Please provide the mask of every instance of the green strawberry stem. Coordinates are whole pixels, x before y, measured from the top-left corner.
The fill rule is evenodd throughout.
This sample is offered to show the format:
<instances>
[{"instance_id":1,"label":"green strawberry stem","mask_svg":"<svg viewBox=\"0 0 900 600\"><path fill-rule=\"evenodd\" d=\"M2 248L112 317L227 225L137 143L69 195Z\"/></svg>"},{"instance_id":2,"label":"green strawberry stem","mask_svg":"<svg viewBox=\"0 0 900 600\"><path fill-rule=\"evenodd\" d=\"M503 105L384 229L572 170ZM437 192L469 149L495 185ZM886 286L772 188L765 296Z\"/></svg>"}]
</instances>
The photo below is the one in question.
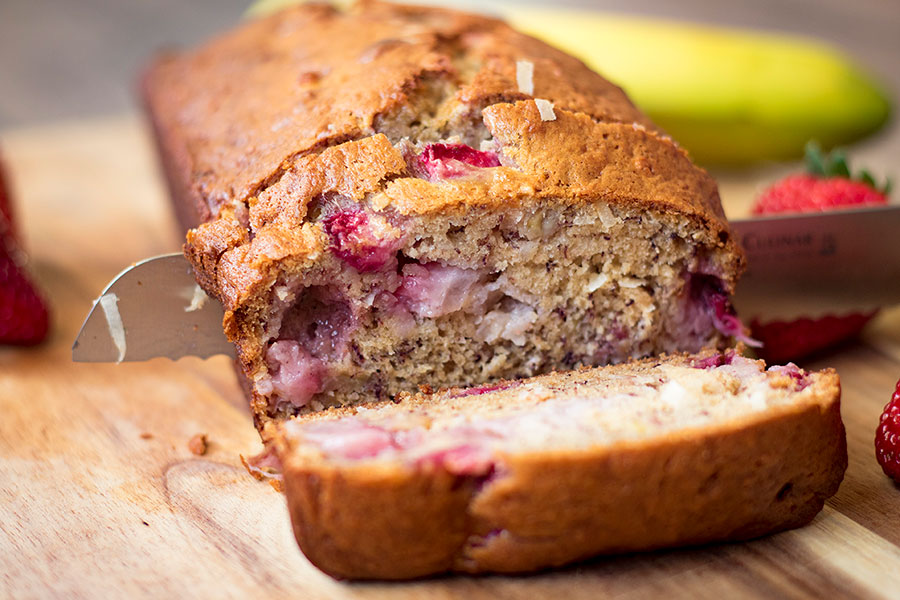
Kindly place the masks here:
<instances>
[{"instance_id":1,"label":"green strawberry stem","mask_svg":"<svg viewBox=\"0 0 900 600\"><path fill-rule=\"evenodd\" d=\"M855 175L852 174L845 154L842 149L835 149L827 154L823 152L817 141L811 139L805 147L805 157L807 172L812 175L825 178L838 177L864 183L884 195L888 195L892 187L891 178L886 178L884 184L879 186L870 172L864 169L860 171Z\"/></svg>"}]
</instances>

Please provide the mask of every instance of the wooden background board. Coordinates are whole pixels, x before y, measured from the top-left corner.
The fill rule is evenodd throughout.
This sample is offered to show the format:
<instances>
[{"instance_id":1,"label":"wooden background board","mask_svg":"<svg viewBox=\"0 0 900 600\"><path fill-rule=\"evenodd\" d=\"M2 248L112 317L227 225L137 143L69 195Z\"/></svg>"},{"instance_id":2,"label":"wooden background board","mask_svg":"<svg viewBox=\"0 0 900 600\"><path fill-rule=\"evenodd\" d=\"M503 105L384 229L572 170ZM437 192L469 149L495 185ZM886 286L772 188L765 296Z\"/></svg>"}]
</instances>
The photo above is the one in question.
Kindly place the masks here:
<instances>
[{"instance_id":1,"label":"wooden background board","mask_svg":"<svg viewBox=\"0 0 900 600\"><path fill-rule=\"evenodd\" d=\"M140 258L177 249L180 245L140 120L129 116L4 132L0 137L14 180L14 189L35 273L53 304L54 328L48 344L36 349L1 348L0 358L0 597L145 597L448 598L638 598L675 595L694 597L900 597L900 490L883 475L874 458L873 439L878 416L900 374L900 310L885 311L858 342L807 366L836 366L844 381L843 411L849 442L850 465L841 490L809 527L747 543L601 559L567 569L524 577L448 577L404 584L344 584L324 576L304 559L292 539L283 497L266 484L255 481L241 468L238 457L261 449L227 358L161 360L121 364L72 364L69 349L86 311L107 281L124 266ZM722 182L729 213L741 212L759 181L750 176ZM186 442L200 431L209 435L210 451L201 457L190 454Z\"/></svg>"}]
</instances>

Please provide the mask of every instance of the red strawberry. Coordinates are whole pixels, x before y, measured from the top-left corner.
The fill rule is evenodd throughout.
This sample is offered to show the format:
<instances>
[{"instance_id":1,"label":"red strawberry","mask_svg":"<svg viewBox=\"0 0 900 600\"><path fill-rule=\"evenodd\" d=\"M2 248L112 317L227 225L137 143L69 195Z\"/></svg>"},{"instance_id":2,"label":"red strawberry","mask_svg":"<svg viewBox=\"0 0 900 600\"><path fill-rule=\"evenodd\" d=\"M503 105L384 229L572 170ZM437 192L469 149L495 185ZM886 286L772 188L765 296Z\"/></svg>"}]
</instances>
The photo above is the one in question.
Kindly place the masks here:
<instances>
[{"instance_id":1,"label":"red strawberry","mask_svg":"<svg viewBox=\"0 0 900 600\"><path fill-rule=\"evenodd\" d=\"M809 143L806 150L807 173L789 176L773 185L762 194L753 207L752 212L759 215L792 212L796 213L824 211L842 207L866 205L881 205L886 203L890 187L889 180L882 186L877 186L871 174L864 170L855 177L851 175L846 158L841 151L835 151L828 155L823 155L817 144Z\"/></svg>"},{"instance_id":2,"label":"red strawberry","mask_svg":"<svg viewBox=\"0 0 900 600\"><path fill-rule=\"evenodd\" d=\"M0 344L35 344L43 340L47 333L49 322L48 312L42 300L26 276L23 268L25 260L24 254L19 247L12 228L13 224L10 211L11 203L0 172Z\"/></svg>"},{"instance_id":3,"label":"red strawberry","mask_svg":"<svg viewBox=\"0 0 900 600\"><path fill-rule=\"evenodd\" d=\"M782 364L796 360L837 344L858 334L869 320L878 312L873 311L865 314L855 313L839 316L828 315L817 319L801 318L788 322L782 321L760 322L757 318L750 321L753 338L765 344L756 351L770 364Z\"/></svg>"},{"instance_id":4,"label":"red strawberry","mask_svg":"<svg viewBox=\"0 0 900 600\"><path fill-rule=\"evenodd\" d=\"M472 173L474 168L487 168L500 166L499 158L496 153L477 150L464 144L452 144L434 143L426 147L422 154L416 157L417 170L423 173L430 180L436 180L466 176Z\"/></svg>"},{"instance_id":5,"label":"red strawberry","mask_svg":"<svg viewBox=\"0 0 900 600\"><path fill-rule=\"evenodd\" d=\"M891 399L885 407L881 416L875 439L876 457L885 474L892 478L895 482L900 483L900 380L897 385Z\"/></svg>"},{"instance_id":6,"label":"red strawberry","mask_svg":"<svg viewBox=\"0 0 900 600\"><path fill-rule=\"evenodd\" d=\"M789 176L767 189L754 205L753 212L759 215L791 212L796 213L824 211L843 207L865 205L881 205L887 202L886 195L864 182L837 177L825 178L807 174Z\"/></svg>"},{"instance_id":7,"label":"red strawberry","mask_svg":"<svg viewBox=\"0 0 900 600\"><path fill-rule=\"evenodd\" d=\"M815 212L853 206L886 204L890 183L878 188L871 175L864 171L855 178L851 176L845 157L839 151L824 157L816 145L810 143L807 147L807 160L808 174L792 175L776 183L764 192L754 205L752 212L759 215L789 212ZM863 314L830 315L815 319L805 318L787 322L780 321L762 322L757 319L751 321L752 336L764 344L758 353L769 362L780 363L797 360L816 352L836 345L857 335L877 311Z\"/></svg>"},{"instance_id":8,"label":"red strawberry","mask_svg":"<svg viewBox=\"0 0 900 600\"><path fill-rule=\"evenodd\" d=\"M2 162L2 156L0 156L0 219L5 221L13 237L17 236L14 224L11 201L8 187L5 182L5 175Z\"/></svg>"}]
</instances>

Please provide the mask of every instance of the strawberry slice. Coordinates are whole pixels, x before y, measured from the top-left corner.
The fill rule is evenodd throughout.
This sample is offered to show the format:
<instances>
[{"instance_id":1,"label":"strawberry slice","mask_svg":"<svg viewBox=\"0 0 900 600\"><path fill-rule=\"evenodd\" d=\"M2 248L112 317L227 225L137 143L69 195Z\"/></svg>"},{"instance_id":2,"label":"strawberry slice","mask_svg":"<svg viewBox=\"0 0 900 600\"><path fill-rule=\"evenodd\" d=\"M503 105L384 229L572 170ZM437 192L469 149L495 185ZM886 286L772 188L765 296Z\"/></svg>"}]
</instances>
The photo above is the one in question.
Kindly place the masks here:
<instances>
[{"instance_id":1,"label":"strawberry slice","mask_svg":"<svg viewBox=\"0 0 900 600\"><path fill-rule=\"evenodd\" d=\"M25 255L19 246L12 219L11 200L0 168L0 344L29 345L39 343L46 337L49 326L49 315L45 304L24 271Z\"/></svg>"},{"instance_id":2,"label":"strawberry slice","mask_svg":"<svg viewBox=\"0 0 900 600\"><path fill-rule=\"evenodd\" d=\"M469 176L479 169L501 166L500 160L496 153L477 150L464 144L433 143L429 145L415 160L417 170L426 176L430 181Z\"/></svg>"},{"instance_id":3,"label":"strawberry slice","mask_svg":"<svg viewBox=\"0 0 900 600\"><path fill-rule=\"evenodd\" d=\"M752 210L756 215L815 212L852 207L882 205L887 203L891 182L878 186L868 172L862 171L855 177L851 175L845 156L839 150L824 156L817 145L812 143L807 146L807 173L789 176L770 187L759 197ZM779 364L800 359L819 351L833 347L857 335L878 311L865 313L851 313L843 315L827 315L820 318L802 318L789 321L763 321L757 318L751 320L752 336L764 345L756 352L768 362Z\"/></svg>"}]
</instances>

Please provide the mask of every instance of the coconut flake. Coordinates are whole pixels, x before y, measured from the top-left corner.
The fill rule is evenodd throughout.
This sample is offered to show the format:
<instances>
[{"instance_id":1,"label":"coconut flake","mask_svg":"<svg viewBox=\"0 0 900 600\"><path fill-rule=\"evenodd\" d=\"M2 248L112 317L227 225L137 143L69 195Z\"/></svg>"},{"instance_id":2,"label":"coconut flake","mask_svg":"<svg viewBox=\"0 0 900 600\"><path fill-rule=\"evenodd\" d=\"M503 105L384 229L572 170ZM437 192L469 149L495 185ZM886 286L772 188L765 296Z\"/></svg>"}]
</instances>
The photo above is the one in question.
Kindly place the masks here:
<instances>
[{"instance_id":1,"label":"coconut flake","mask_svg":"<svg viewBox=\"0 0 900 600\"><path fill-rule=\"evenodd\" d=\"M628 277L623 277L618 280L619 287L632 289L637 288L645 284L644 280L638 278Z\"/></svg>"},{"instance_id":2,"label":"coconut flake","mask_svg":"<svg viewBox=\"0 0 900 600\"><path fill-rule=\"evenodd\" d=\"M523 60L516 61L516 76L518 91L523 94L532 95L534 94L534 86L533 81L534 65L531 61Z\"/></svg>"},{"instance_id":3,"label":"coconut flake","mask_svg":"<svg viewBox=\"0 0 900 600\"><path fill-rule=\"evenodd\" d=\"M193 312L199 310L205 305L209 298L199 285L194 284L190 304L184 308L185 312Z\"/></svg>"},{"instance_id":4,"label":"coconut flake","mask_svg":"<svg viewBox=\"0 0 900 600\"><path fill-rule=\"evenodd\" d=\"M557 119L554 111L554 105L546 99L536 98L535 103L539 111L540 115L542 121L553 121Z\"/></svg>"},{"instance_id":5,"label":"coconut flake","mask_svg":"<svg viewBox=\"0 0 900 600\"><path fill-rule=\"evenodd\" d=\"M475 333L483 340L491 344L501 338L509 340L518 346L523 346L526 340L524 335L537 319L537 314L532 308L525 304L517 302L510 310L503 310L499 309L488 312L478 321L479 325Z\"/></svg>"},{"instance_id":6,"label":"coconut flake","mask_svg":"<svg viewBox=\"0 0 900 600\"><path fill-rule=\"evenodd\" d=\"M691 396L686 388L673 379L664 384L660 389L660 401L665 405L675 410L680 409L691 400Z\"/></svg>"},{"instance_id":7,"label":"coconut flake","mask_svg":"<svg viewBox=\"0 0 900 600\"><path fill-rule=\"evenodd\" d=\"M126 351L126 343L125 330L123 322L117 306L118 298L115 293L109 293L102 296L99 300L105 315L110 335L118 351L117 364L123 361Z\"/></svg>"},{"instance_id":8,"label":"coconut flake","mask_svg":"<svg viewBox=\"0 0 900 600\"><path fill-rule=\"evenodd\" d=\"M597 273L595 277L589 281L586 287L586 291L589 293L592 293L597 290L606 285L609 279L608 275L601 273Z\"/></svg>"},{"instance_id":9,"label":"coconut flake","mask_svg":"<svg viewBox=\"0 0 900 600\"><path fill-rule=\"evenodd\" d=\"M283 302L287 300L290 295L289 289L285 286L276 286L274 289L275 293L279 300Z\"/></svg>"},{"instance_id":10,"label":"coconut flake","mask_svg":"<svg viewBox=\"0 0 900 600\"><path fill-rule=\"evenodd\" d=\"M763 410L767 408L768 404L768 396L766 386L757 386L747 399L747 402L753 410Z\"/></svg>"}]
</instances>

